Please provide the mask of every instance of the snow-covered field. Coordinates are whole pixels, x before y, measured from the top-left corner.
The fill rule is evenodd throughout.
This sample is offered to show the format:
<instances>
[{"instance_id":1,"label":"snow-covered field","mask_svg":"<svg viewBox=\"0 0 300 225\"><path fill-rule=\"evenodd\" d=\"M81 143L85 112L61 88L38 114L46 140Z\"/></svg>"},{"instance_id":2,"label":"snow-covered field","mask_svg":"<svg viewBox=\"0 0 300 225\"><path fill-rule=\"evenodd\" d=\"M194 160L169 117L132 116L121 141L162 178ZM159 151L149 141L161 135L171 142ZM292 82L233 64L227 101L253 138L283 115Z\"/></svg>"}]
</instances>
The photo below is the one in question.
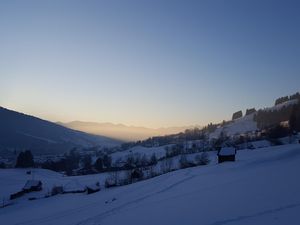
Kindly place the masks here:
<instances>
[{"instance_id":1,"label":"snow-covered field","mask_svg":"<svg viewBox=\"0 0 300 225\"><path fill-rule=\"evenodd\" d=\"M220 135L223 131L227 136L232 136L256 131L258 129L256 121L254 121L254 117L255 113L251 113L253 114L243 116L243 117L233 120L228 124L224 126L219 126L214 132L210 133L209 138L211 139L215 139L219 138ZM291 105L294 105L298 103L298 99L293 99L295 100L290 100L280 104L270 107L262 109L262 110L267 111L276 111L282 109L283 107L287 107Z\"/></svg>"},{"instance_id":2,"label":"snow-covered field","mask_svg":"<svg viewBox=\"0 0 300 225\"><path fill-rule=\"evenodd\" d=\"M0 209L0 223L7 225L13 224L26 225L38 224L87 225L123 225L127 224L134 225L166 224L179 225L185 224L192 225L235 225L239 224L246 225L284 225L300 225L300 181L299 177L300 165L300 145L294 144L259 149L238 151L237 162L219 164L211 163L210 165L180 170L130 185L109 189L104 189L97 193L91 195L81 194L67 194L33 201L21 200L10 206ZM51 187L54 183L68 182L72 181L81 185L87 184L102 179L100 175L94 175L75 177L64 177L57 173L45 170L37 170L34 178L41 179L46 187ZM3 195L23 186L27 176L24 170L6 169L8 170L0 170L0 194Z\"/></svg>"},{"instance_id":3,"label":"snow-covered field","mask_svg":"<svg viewBox=\"0 0 300 225\"><path fill-rule=\"evenodd\" d=\"M210 139L215 138L217 139L220 136L221 132L225 132L228 136L233 136L233 135L245 133L250 132L257 130L257 123L253 120L254 114L251 114L238 119L232 121L232 123L228 124L223 127L218 127L215 131L210 134Z\"/></svg>"},{"instance_id":4,"label":"snow-covered field","mask_svg":"<svg viewBox=\"0 0 300 225\"><path fill-rule=\"evenodd\" d=\"M157 159L159 159L163 157L165 157L165 152L166 154L165 147L167 146L154 147L150 147L136 146L134 147L129 149L125 151L116 152L112 154L111 155L111 156L114 162L115 161L119 158L125 159L125 161L127 157L131 155L140 154L141 156L145 154L148 157L146 158L150 158L154 153L156 155ZM168 145L171 146L173 145Z\"/></svg>"}]
</instances>

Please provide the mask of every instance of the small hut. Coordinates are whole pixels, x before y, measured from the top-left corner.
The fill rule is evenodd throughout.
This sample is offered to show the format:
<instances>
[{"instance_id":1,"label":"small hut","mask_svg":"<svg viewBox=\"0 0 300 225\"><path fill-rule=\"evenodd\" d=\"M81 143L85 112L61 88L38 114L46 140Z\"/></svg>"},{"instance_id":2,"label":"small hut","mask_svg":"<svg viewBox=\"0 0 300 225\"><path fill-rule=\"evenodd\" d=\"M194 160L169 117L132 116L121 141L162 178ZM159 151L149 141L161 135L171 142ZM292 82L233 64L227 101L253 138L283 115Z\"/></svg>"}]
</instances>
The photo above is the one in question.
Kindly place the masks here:
<instances>
[{"instance_id":1,"label":"small hut","mask_svg":"<svg viewBox=\"0 0 300 225\"><path fill-rule=\"evenodd\" d=\"M25 184L23 188L23 190L26 194L27 193L35 191L41 191L42 189L42 182L39 180L28 180Z\"/></svg>"},{"instance_id":2,"label":"small hut","mask_svg":"<svg viewBox=\"0 0 300 225\"><path fill-rule=\"evenodd\" d=\"M100 185L98 181L97 183L90 185L86 186L87 194L90 194L100 191Z\"/></svg>"},{"instance_id":3,"label":"small hut","mask_svg":"<svg viewBox=\"0 0 300 225\"><path fill-rule=\"evenodd\" d=\"M232 147L225 147L221 148L218 152L218 163L221 163L227 161L235 161L236 151L236 149Z\"/></svg>"}]
</instances>

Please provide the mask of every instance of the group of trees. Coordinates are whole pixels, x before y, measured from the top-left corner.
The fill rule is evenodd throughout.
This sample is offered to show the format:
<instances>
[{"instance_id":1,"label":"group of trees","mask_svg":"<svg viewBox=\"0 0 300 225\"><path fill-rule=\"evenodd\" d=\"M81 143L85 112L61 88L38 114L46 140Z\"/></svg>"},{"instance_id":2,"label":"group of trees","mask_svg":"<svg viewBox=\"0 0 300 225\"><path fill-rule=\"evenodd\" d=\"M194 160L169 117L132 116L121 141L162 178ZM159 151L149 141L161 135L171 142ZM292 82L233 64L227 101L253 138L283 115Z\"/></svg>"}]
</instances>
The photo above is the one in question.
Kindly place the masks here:
<instances>
[{"instance_id":1,"label":"group of trees","mask_svg":"<svg viewBox=\"0 0 300 225\"><path fill-rule=\"evenodd\" d=\"M274 139L290 135L294 132L300 132L300 102L297 104L285 106L284 106L280 109L272 111L270 110L259 110L254 118L257 122L259 128L262 129L266 129L266 134L268 138ZM288 123L289 127L280 125L284 121L288 121Z\"/></svg>"},{"instance_id":2,"label":"group of trees","mask_svg":"<svg viewBox=\"0 0 300 225\"><path fill-rule=\"evenodd\" d=\"M111 174L107 178L105 182L105 187L108 188L116 186L120 186L130 184L137 181L144 179L148 179L153 177L179 169L198 166L199 165L207 165L210 161L208 154L205 152L201 152L203 153L190 157L186 154L181 154L180 156L164 157L159 160L159 165L155 153L147 160L145 160L145 154L141 157L137 156L140 154L132 155L128 156L127 159L126 166L122 168L123 174L121 177L121 171L117 170L111 171ZM173 162L179 159L179 168L177 163ZM146 161L148 163L142 163Z\"/></svg>"},{"instance_id":3,"label":"group of trees","mask_svg":"<svg viewBox=\"0 0 300 225\"><path fill-rule=\"evenodd\" d=\"M27 150L23 152L20 152L17 158L16 164L15 167L18 168L25 168L34 167L35 165L33 158L33 156L30 150Z\"/></svg>"},{"instance_id":4,"label":"group of trees","mask_svg":"<svg viewBox=\"0 0 300 225\"><path fill-rule=\"evenodd\" d=\"M154 169L155 165L157 165L158 161L156 155L154 154L153 153L149 159L144 153L143 155L139 154L130 154L125 160L125 162L120 158L115 161L114 167L111 168L110 172L111 172L110 176L106 179L105 183L105 187L109 188L110 187L126 185L142 179L150 178L155 176ZM146 170L150 171L148 178L144 176L144 169L146 172ZM125 172L126 175L121 178L120 179L120 175L121 171Z\"/></svg>"},{"instance_id":5,"label":"group of trees","mask_svg":"<svg viewBox=\"0 0 300 225\"><path fill-rule=\"evenodd\" d=\"M189 141L205 139L208 131L211 132L216 129L217 125L212 124L208 124L207 126L201 129L196 127L191 129L187 129L183 132L175 134L162 136L152 137L142 141L130 142L122 144L121 147L122 150L126 150L135 146L142 146L146 147L161 146L172 144L176 144L186 142L184 141Z\"/></svg>"},{"instance_id":6,"label":"group of trees","mask_svg":"<svg viewBox=\"0 0 300 225\"><path fill-rule=\"evenodd\" d=\"M297 99L300 101L300 93L298 92L290 96L279 97L281 98L276 99L275 104L276 105L292 100Z\"/></svg>"},{"instance_id":7,"label":"group of trees","mask_svg":"<svg viewBox=\"0 0 300 225\"><path fill-rule=\"evenodd\" d=\"M242 111L240 111L242 110L238 111L234 113L233 112L232 119L233 120L234 120L242 117L243 115Z\"/></svg>"},{"instance_id":8,"label":"group of trees","mask_svg":"<svg viewBox=\"0 0 300 225\"><path fill-rule=\"evenodd\" d=\"M174 147L169 149L172 151L168 156L161 159L161 164L160 172L155 172L154 168L159 161L154 153L149 158L145 155L137 154L128 156L125 163L121 166L112 165L112 159L109 155L103 154L98 157L95 163L93 163L92 156L88 155L81 156L76 150L72 150L61 159L56 161L48 161L39 165L44 168L56 171L64 171L68 175L73 175L73 170L79 169L80 165L82 170L89 171L94 169L100 172L106 171L111 172L111 176L107 178L105 185L108 187L129 184L142 179L154 177L159 174L166 173L174 170L173 163L174 156L181 154L180 163L180 168L185 168L200 165L206 165L209 161L207 153L202 153L201 155L197 155L194 160L189 160L185 154L182 154L183 146L181 145L174 145ZM28 150L19 154L17 160L16 167L25 168L35 166L32 153ZM126 176L122 179L119 178L120 171L126 171ZM148 171L146 178L143 171Z\"/></svg>"},{"instance_id":9,"label":"group of trees","mask_svg":"<svg viewBox=\"0 0 300 225\"><path fill-rule=\"evenodd\" d=\"M208 154L209 153L204 152L195 156L195 160L190 160L186 155L182 154L179 161L181 169L185 168L192 167L200 165L207 165L210 161Z\"/></svg>"},{"instance_id":10,"label":"group of trees","mask_svg":"<svg viewBox=\"0 0 300 225\"><path fill-rule=\"evenodd\" d=\"M204 144L200 144L203 146L199 147L196 143L191 143L185 142L180 144L176 144L171 146L166 146L165 148L166 154L166 158L168 158L176 156L183 154L191 154L204 151L203 145L207 144L209 143L205 143L205 139L202 139L202 143Z\"/></svg>"},{"instance_id":11,"label":"group of trees","mask_svg":"<svg viewBox=\"0 0 300 225\"><path fill-rule=\"evenodd\" d=\"M81 158L80 154L75 150L77 149L72 149L69 153L65 154L61 159L54 161L47 161L41 164L40 166L45 169L48 169L53 170L59 172L64 172L68 175L72 175L74 170L79 168L79 165Z\"/></svg>"},{"instance_id":12,"label":"group of trees","mask_svg":"<svg viewBox=\"0 0 300 225\"><path fill-rule=\"evenodd\" d=\"M74 171L76 170L76 174L90 174L100 172L109 171L112 166L112 160L110 156L106 154L100 154L95 162L93 162L92 156L88 154L84 155L80 154L76 149L72 149L69 153L65 154L61 159L54 161L47 161L45 162L40 164L41 168L48 169L60 172L64 172L68 175L75 175Z\"/></svg>"},{"instance_id":13,"label":"group of trees","mask_svg":"<svg viewBox=\"0 0 300 225\"><path fill-rule=\"evenodd\" d=\"M209 133L210 133L214 132L217 128L219 124L217 124L209 123L208 125L203 127L202 130L202 131L204 134Z\"/></svg>"},{"instance_id":14,"label":"group of trees","mask_svg":"<svg viewBox=\"0 0 300 225\"><path fill-rule=\"evenodd\" d=\"M300 103L296 105L295 104L292 110L291 115L289 120L289 124L290 128L293 132L296 131L296 132L300 132Z\"/></svg>"},{"instance_id":15,"label":"group of trees","mask_svg":"<svg viewBox=\"0 0 300 225\"><path fill-rule=\"evenodd\" d=\"M185 130L185 131L182 136L185 140L189 140L190 141L204 139L205 137L205 133L202 129L196 128L192 128L194 129L189 129Z\"/></svg>"},{"instance_id":16,"label":"group of trees","mask_svg":"<svg viewBox=\"0 0 300 225\"><path fill-rule=\"evenodd\" d=\"M275 141L277 139L285 137L291 134L290 129L286 127L280 125L276 125L276 126L270 128L266 130L266 134L265 134L268 140L269 139L271 141Z\"/></svg>"},{"instance_id":17,"label":"group of trees","mask_svg":"<svg viewBox=\"0 0 300 225\"><path fill-rule=\"evenodd\" d=\"M256 112L256 109L254 108L249 108L251 109L246 109L246 115L245 113L246 116L252 114Z\"/></svg>"},{"instance_id":18,"label":"group of trees","mask_svg":"<svg viewBox=\"0 0 300 225\"><path fill-rule=\"evenodd\" d=\"M292 105L287 105L289 106L284 106L279 109L275 110L260 110L255 114L254 119L257 123L258 128L261 129L267 129L278 125L283 121L287 121L290 119L293 109L294 106Z\"/></svg>"},{"instance_id":19,"label":"group of trees","mask_svg":"<svg viewBox=\"0 0 300 225\"><path fill-rule=\"evenodd\" d=\"M97 158L96 163L95 161L94 168L99 172L101 172L105 170L109 170L112 166L112 158L108 155L105 154Z\"/></svg>"},{"instance_id":20,"label":"group of trees","mask_svg":"<svg viewBox=\"0 0 300 225\"><path fill-rule=\"evenodd\" d=\"M126 169L143 168L148 167L154 165L156 165L158 161L156 155L154 154L153 153L149 159L144 153L143 155L139 154L135 154L133 155L129 155L126 160L123 166L120 167L120 169Z\"/></svg>"},{"instance_id":21,"label":"group of trees","mask_svg":"<svg viewBox=\"0 0 300 225\"><path fill-rule=\"evenodd\" d=\"M105 187L108 188L117 186L121 186L130 184L141 180L145 178L144 175L143 170L140 168L134 168L136 169L127 170L125 174L126 175L121 178L120 175L120 171L115 171L111 172L110 176L107 177L105 181Z\"/></svg>"},{"instance_id":22,"label":"group of trees","mask_svg":"<svg viewBox=\"0 0 300 225\"><path fill-rule=\"evenodd\" d=\"M298 132L300 132L300 103L297 104L283 107L279 110L271 111L264 111L266 112L259 111L256 118L260 127L265 129L265 137L271 141L275 141L276 144L280 142L275 140L281 138L285 137L290 136ZM284 121L288 121L288 124L282 125L281 122ZM297 93L296 95L292 95L294 96L298 96Z\"/></svg>"},{"instance_id":23,"label":"group of trees","mask_svg":"<svg viewBox=\"0 0 300 225\"><path fill-rule=\"evenodd\" d=\"M165 153L166 157L167 158L168 158L176 156L184 153L184 145L182 144L175 144L177 145L170 146L166 146L165 148L166 154Z\"/></svg>"}]
</instances>

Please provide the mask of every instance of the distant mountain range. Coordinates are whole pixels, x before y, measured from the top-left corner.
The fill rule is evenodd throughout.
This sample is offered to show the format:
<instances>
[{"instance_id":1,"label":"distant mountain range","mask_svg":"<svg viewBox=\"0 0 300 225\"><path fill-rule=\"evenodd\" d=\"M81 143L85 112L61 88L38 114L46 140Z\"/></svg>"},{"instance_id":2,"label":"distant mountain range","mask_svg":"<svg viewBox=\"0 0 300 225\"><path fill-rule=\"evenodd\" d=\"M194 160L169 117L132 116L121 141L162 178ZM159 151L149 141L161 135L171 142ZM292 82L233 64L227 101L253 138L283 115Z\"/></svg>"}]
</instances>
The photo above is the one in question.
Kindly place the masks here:
<instances>
[{"instance_id":1,"label":"distant mountain range","mask_svg":"<svg viewBox=\"0 0 300 225\"><path fill-rule=\"evenodd\" d=\"M0 151L11 150L20 150L29 149L36 153L58 153L69 151L71 148L76 147L80 148L98 146L106 146L111 147L120 144L120 141L101 136L88 134L80 131L73 130L57 124L31 116L1 107L0 108Z\"/></svg>"},{"instance_id":2,"label":"distant mountain range","mask_svg":"<svg viewBox=\"0 0 300 225\"><path fill-rule=\"evenodd\" d=\"M0 106L0 155L7 151L18 151L28 149L32 150L36 154L53 154L66 152L73 148L86 148L100 146L107 147L111 147L119 145L124 141L132 141L143 140L151 137L178 134L188 129L194 128L194 126L176 127L160 128L156 129L119 124L88 122L75 121L68 123L55 123L35 117L4 108ZM276 100L275 106L261 109L257 111L253 108L247 110L244 117L241 110L235 113L232 121L225 121L219 124L211 124L204 129L208 130L210 138L218 138L220 134L225 133L230 136L247 133L274 126L289 120L291 114L295 106L300 104L300 93L294 95L282 97Z\"/></svg>"},{"instance_id":3,"label":"distant mountain range","mask_svg":"<svg viewBox=\"0 0 300 225\"><path fill-rule=\"evenodd\" d=\"M73 121L68 123L64 123L58 122L58 124L69 128L97 135L101 135L121 140L128 141L132 141L143 140L155 136L160 136L178 133L182 132L190 128L194 128L195 126L172 127L162 128L157 128L157 129L142 127L132 126L128 126L121 124L105 123L87 122L77 121Z\"/></svg>"}]
</instances>

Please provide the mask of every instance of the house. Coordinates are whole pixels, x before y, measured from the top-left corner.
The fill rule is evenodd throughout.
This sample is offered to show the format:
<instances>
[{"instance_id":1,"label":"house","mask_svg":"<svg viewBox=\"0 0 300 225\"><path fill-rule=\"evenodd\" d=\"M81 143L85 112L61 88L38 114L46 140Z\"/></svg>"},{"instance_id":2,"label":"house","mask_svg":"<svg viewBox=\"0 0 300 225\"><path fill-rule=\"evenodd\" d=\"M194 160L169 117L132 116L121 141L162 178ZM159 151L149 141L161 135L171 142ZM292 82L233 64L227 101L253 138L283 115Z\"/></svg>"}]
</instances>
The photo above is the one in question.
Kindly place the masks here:
<instances>
[{"instance_id":1,"label":"house","mask_svg":"<svg viewBox=\"0 0 300 225\"><path fill-rule=\"evenodd\" d=\"M100 191L100 185L98 181L97 183L90 185L86 186L87 194L90 194Z\"/></svg>"},{"instance_id":2,"label":"house","mask_svg":"<svg viewBox=\"0 0 300 225\"><path fill-rule=\"evenodd\" d=\"M25 184L23 188L23 190L26 194L27 193L35 191L38 191L42 190L42 182L39 180L28 180Z\"/></svg>"},{"instance_id":3,"label":"house","mask_svg":"<svg viewBox=\"0 0 300 225\"><path fill-rule=\"evenodd\" d=\"M218 152L218 163L221 163L227 161L235 161L236 149L232 147L222 147Z\"/></svg>"}]
</instances>

